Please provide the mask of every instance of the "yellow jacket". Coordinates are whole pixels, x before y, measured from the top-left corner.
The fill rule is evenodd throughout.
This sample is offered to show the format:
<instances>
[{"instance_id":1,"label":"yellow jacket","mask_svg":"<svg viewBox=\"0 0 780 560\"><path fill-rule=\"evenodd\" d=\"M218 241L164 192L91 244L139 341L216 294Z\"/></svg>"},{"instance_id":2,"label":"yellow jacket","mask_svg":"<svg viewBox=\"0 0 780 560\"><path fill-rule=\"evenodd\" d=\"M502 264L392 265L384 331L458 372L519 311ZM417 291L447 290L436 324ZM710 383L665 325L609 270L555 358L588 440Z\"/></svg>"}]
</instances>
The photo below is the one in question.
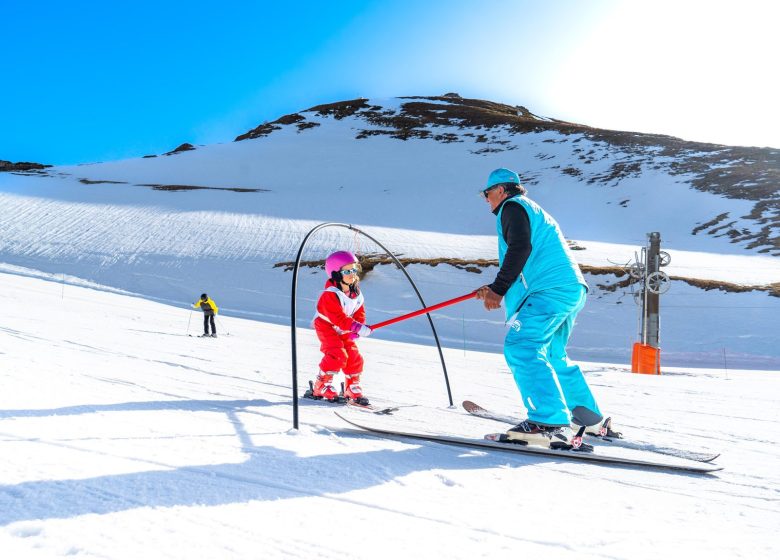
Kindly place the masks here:
<instances>
[{"instance_id":1,"label":"yellow jacket","mask_svg":"<svg viewBox=\"0 0 780 560\"><path fill-rule=\"evenodd\" d=\"M198 300L192 307L196 308L200 307L204 313L208 314L212 314L216 315L218 312L218 307L210 297L206 301Z\"/></svg>"}]
</instances>

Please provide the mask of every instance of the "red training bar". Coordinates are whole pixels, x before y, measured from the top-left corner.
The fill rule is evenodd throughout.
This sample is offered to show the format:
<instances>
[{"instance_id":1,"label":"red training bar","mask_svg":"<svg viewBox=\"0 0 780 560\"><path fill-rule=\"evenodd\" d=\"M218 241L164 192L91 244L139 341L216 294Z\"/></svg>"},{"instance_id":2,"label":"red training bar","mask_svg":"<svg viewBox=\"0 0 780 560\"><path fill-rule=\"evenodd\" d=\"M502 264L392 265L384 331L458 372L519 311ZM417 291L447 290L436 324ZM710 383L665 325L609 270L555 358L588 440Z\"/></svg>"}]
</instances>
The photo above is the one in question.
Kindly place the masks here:
<instances>
[{"instance_id":1,"label":"red training bar","mask_svg":"<svg viewBox=\"0 0 780 560\"><path fill-rule=\"evenodd\" d=\"M394 318L369 326L370 330L375 330L379 328L424 314L451 305L476 297L476 291L475 291L468 294L449 300Z\"/></svg>"}]
</instances>

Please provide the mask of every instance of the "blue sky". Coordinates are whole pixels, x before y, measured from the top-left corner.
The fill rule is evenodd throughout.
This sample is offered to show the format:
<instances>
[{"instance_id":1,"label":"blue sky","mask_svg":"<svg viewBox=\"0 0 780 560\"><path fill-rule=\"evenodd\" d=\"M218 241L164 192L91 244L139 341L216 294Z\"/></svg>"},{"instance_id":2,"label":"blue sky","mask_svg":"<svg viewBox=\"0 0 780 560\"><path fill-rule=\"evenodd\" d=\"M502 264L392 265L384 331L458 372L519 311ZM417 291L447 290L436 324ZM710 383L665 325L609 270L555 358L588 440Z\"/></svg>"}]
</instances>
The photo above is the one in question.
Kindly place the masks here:
<instances>
[{"instance_id":1,"label":"blue sky","mask_svg":"<svg viewBox=\"0 0 780 560\"><path fill-rule=\"evenodd\" d=\"M111 160L167 151L186 141L198 144L226 142L262 122L321 103L363 96L377 98L457 92L464 96L525 105L535 113L600 127L672 134L686 139L735 144L780 146L779 90L774 78L780 45L773 27L780 14L776 2L752 0L742 2L647 0L490 1L430 0L297 2L288 6L273 2L35 2L4 3L0 51L4 53L0 94L0 159L61 164Z\"/></svg>"}]
</instances>

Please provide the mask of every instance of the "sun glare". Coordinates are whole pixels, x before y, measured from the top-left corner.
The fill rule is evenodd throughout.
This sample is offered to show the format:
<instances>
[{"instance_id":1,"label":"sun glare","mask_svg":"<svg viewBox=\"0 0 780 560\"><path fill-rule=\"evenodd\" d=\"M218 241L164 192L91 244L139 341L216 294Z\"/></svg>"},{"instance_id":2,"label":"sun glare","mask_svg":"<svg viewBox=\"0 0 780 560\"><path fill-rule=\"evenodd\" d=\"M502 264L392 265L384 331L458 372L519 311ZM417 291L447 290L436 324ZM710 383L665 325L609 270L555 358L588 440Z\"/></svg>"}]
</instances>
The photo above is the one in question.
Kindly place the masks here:
<instances>
[{"instance_id":1,"label":"sun glare","mask_svg":"<svg viewBox=\"0 0 780 560\"><path fill-rule=\"evenodd\" d=\"M760 144L780 147L780 112L776 107L778 92L776 68L780 42L772 28L778 20L780 9L776 3L764 2L696 2L686 3L661 1L649 3L624 3L616 6L560 66L551 93L557 104L591 125L672 134L686 139L735 144Z\"/></svg>"}]
</instances>

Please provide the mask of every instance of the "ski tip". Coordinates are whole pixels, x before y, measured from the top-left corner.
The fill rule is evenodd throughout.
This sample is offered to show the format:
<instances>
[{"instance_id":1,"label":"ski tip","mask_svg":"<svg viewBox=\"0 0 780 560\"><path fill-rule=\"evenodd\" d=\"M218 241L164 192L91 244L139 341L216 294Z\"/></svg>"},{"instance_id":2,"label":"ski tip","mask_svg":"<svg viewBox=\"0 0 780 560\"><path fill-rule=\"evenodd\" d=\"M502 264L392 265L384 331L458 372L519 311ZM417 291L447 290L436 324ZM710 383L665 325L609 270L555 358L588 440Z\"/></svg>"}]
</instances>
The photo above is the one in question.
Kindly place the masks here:
<instances>
[{"instance_id":1,"label":"ski tip","mask_svg":"<svg viewBox=\"0 0 780 560\"><path fill-rule=\"evenodd\" d=\"M368 398L360 401L351 399L347 399L343 402L349 407L361 409L373 410L374 406L369 403Z\"/></svg>"}]
</instances>

